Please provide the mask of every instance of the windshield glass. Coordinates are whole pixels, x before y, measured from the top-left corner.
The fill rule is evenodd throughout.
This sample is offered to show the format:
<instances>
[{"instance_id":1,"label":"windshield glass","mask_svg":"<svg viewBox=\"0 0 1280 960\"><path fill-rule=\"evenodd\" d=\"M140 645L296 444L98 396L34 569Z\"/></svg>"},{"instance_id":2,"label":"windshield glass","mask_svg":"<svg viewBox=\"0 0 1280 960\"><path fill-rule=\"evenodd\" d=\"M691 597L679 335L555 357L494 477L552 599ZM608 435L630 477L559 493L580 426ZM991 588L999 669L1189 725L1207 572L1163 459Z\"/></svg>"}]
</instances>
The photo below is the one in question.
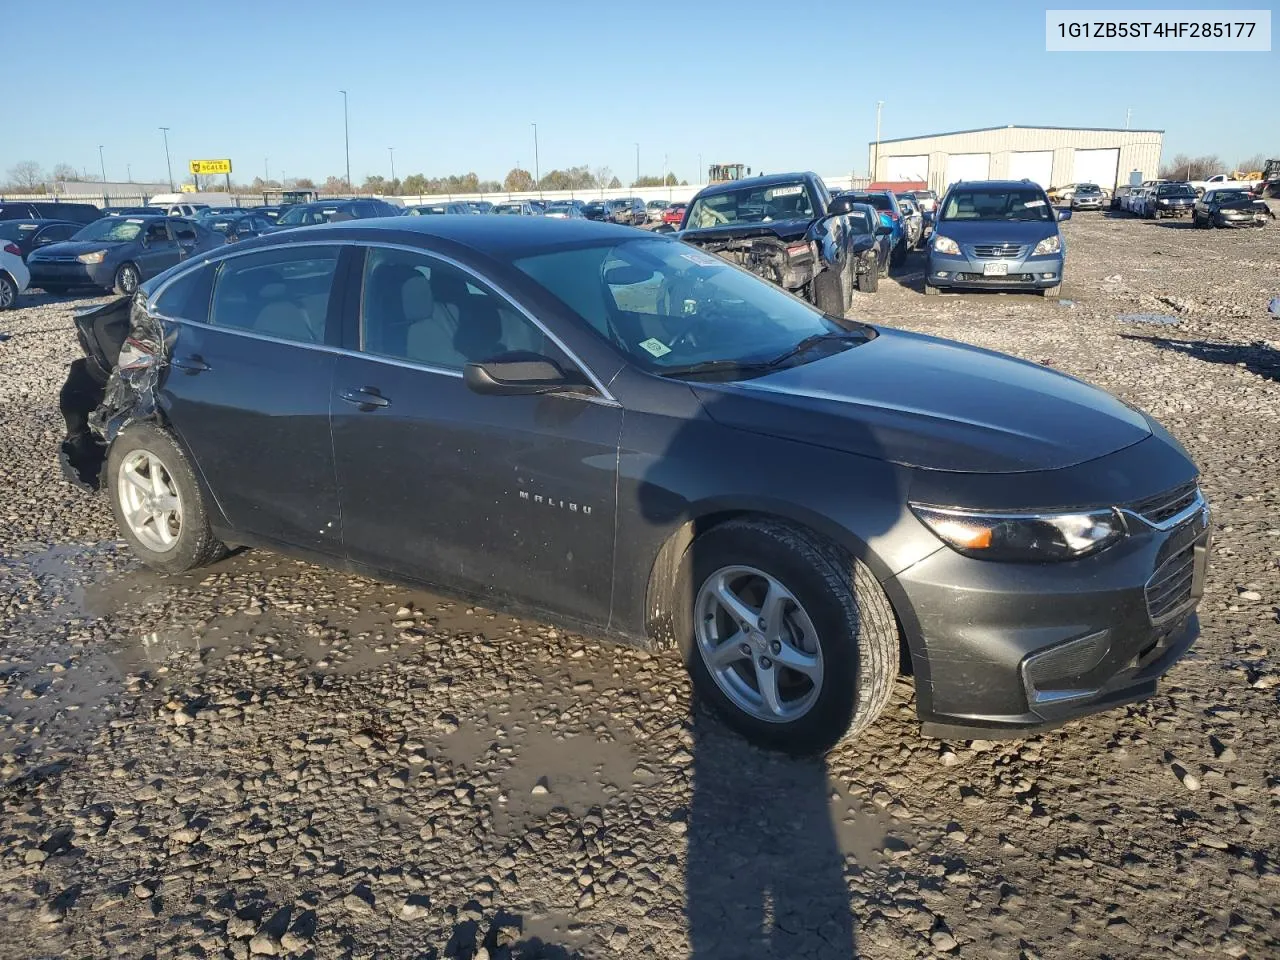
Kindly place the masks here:
<instances>
[{"instance_id":1,"label":"windshield glass","mask_svg":"<svg viewBox=\"0 0 1280 960\"><path fill-rule=\"evenodd\" d=\"M141 233L146 221L132 218L104 218L86 226L71 239L78 241L118 241L122 242L135 240Z\"/></svg>"},{"instance_id":2,"label":"windshield glass","mask_svg":"<svg viewBox=\"0 0 1280 960\"><path fill-rule=\"evenodd\" d=\"M522 212L522 205L517 203L515 204L499 204L493 208L492 213L502 215L520 215Z\"/></svg>"},{"instance_id":3,"label":"windshield glass","mask_svg":"<svg viewBox=\"0 0 1280 960\"><path fill-rule=\"evenodd\" d=\"M13 241L19 239L28 233L33 232L39 228L39 224L29 223L25 223L18 221L0 221L0 239Z\"/></svg>"},{"instance_id":4,"label":"windshield glass","mask_svg":"<svg viewBox=\"0 0 1280 960\"><path fill-rule=\"evenodd\" d=\"M1184 184L1178 184L1176 185L1162 185L1157 188L1157 196L1162 197L1195 197L1194 189L1188 185Z\"/></svg>"},{"instance_id":5,"label":"windshield glass","mask_svg":"<svg viewBox=\"0 0 1280 960\"><path fill-rule=\"evenodd\" d=\"M763 186L751 186L695 199L689 214L687 226L691 228L706 228L733 223L749 223L808 218L813 216L813 206L803 181Z\"/></svg>"},{"instance_id":6,"label":"windshield glass","mask_svg":"<svg viewBox=\"0 0 1280 960\"><path fill-rule=\"evenodd\" d=\"M1101 194L1101 189L1099 186L1091 184L1082 184L1076 188L1077 195L1094 195Z\"/></svg>"},{"instance_id":7,"label":"windshield glass","mask_svg":"<svg viewBox=\"0 0 1280 960\"><path fill-rule=\"evenodd\" d=\"M1219 203L1225 203L1238 202L1251 199L1251 196L1244 191L1240 190L1214 190L1205 198L1209 201Z\"/></svg>"},{"instance_id":8,"label":"windshield glass","mask_svg":"<svg viewBox=\"0 0 1280 960\"><path fill-rule=\"evenodd\" d=\"M278 218L277 223L283 226L300 226L321 224L326 223L331 215L337 211L333 208L325 209L300 205L296 205L291 207Z\"/></svg>"},{"instance_id":9,"label":"windshield glass","mask_svg":"<svg viewBox=\"0 0 1280 960\"><path fill-rule=\"evenodd\" d=\"M656 372L707 362L750 364L775 360L809 337L828 334L849 335L854 344L875 335L871 328L829 317L777 287L696 248L678 242L647 238L552 252L514 260L515 266L560 300L598 334L615 344L642 368ZM816 353L796 357L796 363L822 355Z\"/></svg>"},{"instance_id":10,"label":"windshield glass","mask_svg":"<svg viewBox=\"0 0 1280 960\"><path fill-rule=\"evenodd\" d=\"M978 187L956 188L948 195L943 213L943 219L998 221L1004 220L1025 221L1051 221L1055 218L1052 209L1038 190L1026 188Z\"/></svg>"}]
</instances>

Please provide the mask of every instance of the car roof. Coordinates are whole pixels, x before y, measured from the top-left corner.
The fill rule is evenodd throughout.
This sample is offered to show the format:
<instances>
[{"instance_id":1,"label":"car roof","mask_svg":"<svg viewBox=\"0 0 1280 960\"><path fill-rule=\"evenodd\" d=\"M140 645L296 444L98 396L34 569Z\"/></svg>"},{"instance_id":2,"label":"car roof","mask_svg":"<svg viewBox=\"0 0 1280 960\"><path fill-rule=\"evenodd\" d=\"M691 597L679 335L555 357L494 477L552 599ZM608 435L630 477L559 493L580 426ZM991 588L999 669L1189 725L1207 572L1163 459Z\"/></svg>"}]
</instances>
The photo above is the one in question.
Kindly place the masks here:
<instances>
[{"instance_id":1,"label":"car roof","mask_svg":"<svg viewBox=\"0 0 1280 960\"><path fill-rule=\"evenodd\" d=\"M801 180L817 179L817 175L812 172L801 171L799 172L762 175L706 186L699 192L699 196L711 196L733 192L745 187L767 187L779 184L790 183Z\"/></svg>"},{"instance_id":2,"label":"car roof","mask_svg":"<svg viewBox=\"0 0 1280 960\"><path fill-rule=\"evenodd\" d=\"M319 240L334 233L359 241L394 240L397 235L415 234L446 241L482 254L502 253L532 249L547 251L598 241L603 243L647 238L651 236L632 227L586 220L550 221L540 217L516 218L456 217L378 217L305 227L289 231L288 243L307 237ZM272 234L264 238L263 246L283 239L284 234Z\"/></svg>"},{"instance_id":3,"label":"car roof","mask_svg":"<svg viewBox=\"0 0 1280 960\"><path fill-rule=\"evenodd\" d=\"M1041 189L1039 185L1033 181L1027 180L993 179L985 179L981 180L965 180L957 181L949 186L948 189L957 186L972 187L977 186L1003 188L1019 188L1030 187Z\"/></svg>"}]
</instances>

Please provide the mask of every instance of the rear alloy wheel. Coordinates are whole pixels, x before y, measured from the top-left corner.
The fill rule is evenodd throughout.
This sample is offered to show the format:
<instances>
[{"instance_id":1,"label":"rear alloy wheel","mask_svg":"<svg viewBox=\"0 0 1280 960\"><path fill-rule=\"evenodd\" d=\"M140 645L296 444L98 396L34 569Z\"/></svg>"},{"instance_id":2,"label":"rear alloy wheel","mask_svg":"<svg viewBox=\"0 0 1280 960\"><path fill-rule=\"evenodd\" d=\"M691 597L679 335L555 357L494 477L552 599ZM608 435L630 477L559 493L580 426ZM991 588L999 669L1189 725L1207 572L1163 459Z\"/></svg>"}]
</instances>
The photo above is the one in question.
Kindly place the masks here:
<instances>
[{"instance_id":1,"label":"rear alloy wheel","mask_svg":"<svg viewBox=\"0 0 1280 960\"><path fill-rule=\"evenodd\" d=\"M180 573L213 561L225 553L225 547L212 534L205 505L191 465L179 447L166 432L152 423L137 423L122 429L109 450L104 472L117 525L135 554L148 566L166 573Z\"/></svg>"},{"instance_id":2,"label":"rear alloy wheel","mask_svg":"<svg viewBox=\"0 0 1280 960\"><path fill-rule=\"evenodd\" d=\"M799 754L823 753L843 737L864 730L880 715L891 693L898 667L898 634L892 609L870 570L839 547L775 519L729 520L695 539L682 560L676 597L693 597L692 604L677 612L677 633L697 691L737 730L756 743Z\"/></svg>"},{"instance_id":3,"label":"rear alloy wheel","mask_svg":"<svg viewBox=\"0 0 1280 960\"><path fill-rule=\"evenodd\" d=\"M140 275L136 266L130 263L125 263L117 270L114 280L114 288L117 293L124 296L132 296L140 282Z\"/></svg>"},{"instance_id":4,"label":"rear alloy wheel","mask_svg":"<svg viewBox=\"0 0 1280 960\"><path fill-rule=\"evenodd\" d=\"M16 282L7 274L0 271L0 310L5 310L14 308L17 302L18 292Z\"/></svg>"}]
</instances>

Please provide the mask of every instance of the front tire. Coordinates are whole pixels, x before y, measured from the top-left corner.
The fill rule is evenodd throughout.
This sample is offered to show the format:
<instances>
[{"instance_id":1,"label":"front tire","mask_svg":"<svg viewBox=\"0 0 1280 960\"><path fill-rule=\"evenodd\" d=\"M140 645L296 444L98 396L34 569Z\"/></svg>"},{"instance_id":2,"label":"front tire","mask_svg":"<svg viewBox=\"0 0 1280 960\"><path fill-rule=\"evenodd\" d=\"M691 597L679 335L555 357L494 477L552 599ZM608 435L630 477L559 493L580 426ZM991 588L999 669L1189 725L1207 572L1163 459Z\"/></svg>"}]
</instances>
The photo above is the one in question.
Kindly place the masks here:
<instances>
[{"instance_id":1,"label":"front tire","mask_svg":"<svg viewBox=\"0 0 1280 960\"><path fill-rule=\"evenodd\" d=\"M812 287L815 306L824 313L843 318L845 311L845 298L842 281L842 273L831 269L825 269L812 280Z\"/></svg>"},{"instance_id":2,"label":"front tire","mask_svg":"<svg viewBox=\"0 0 1280 960\"><path fill-rule=\"evenodd\" d=\"M0 272L0 310L12 309L16 307L18 295L18 290L16 282L6 273Z\"/></svg>"},{"instance_id":3,"label":"front tire","mask_svg":"<svg viewBox=\"0 0 1280 960\"><path fill-rule=\"evenodd\" d=\"M1061 283L1048 288L1044 288L1040 291L1043 297L1048 298L1058 298L1061 294Z\"/></svg>"},{"instance_id":4,"label":"front tire","mask_svg":"<svg viewBox=\"0 0 1280 960\"><path fill-rule=\"evenodd\" d=\"M734 728L755 743L797 754L823 753L843 738L870 727L886 706L897 674L899 648L896 621L888 600L868 568L846 551L810 533L776 520L762 518L727 521L695 539L682 560L676 597L687 598L677 612L677 635L697 692Z\"/></svg>"},{"instance_id":5,"label":"front tire","mask_svg":"<svg viewBox=\"0 0 1280 960\"><path fill-rule=\"evenodd\" d=\"M225 554L225 546L213 536L205 504L190 462L168 433L152 423L135 423L122 430L109 449L103 475L118 528L136 556L147 566L168 574L181 573L212 562Z\"/></svg>"},{"instance_id":6,"label":"front tire","mask_svg":"<svg viewBox=\"0 0 1280 960\"><path fill-rule=\"evenodd\" d=\"M113 283L114 291L123 296L132 296L141 281L140 274L137 267L131 263L125 263L118 268Z\"/></svg>"},{"instance_id":7,"label":"front tire","mask_svg":"<svg viewBox=\"0 0 1280 960\"><path fill-rule=\"evenodd\" d=\"M857 287L861 292L874 293L878 291L879 271L878 261L874 258L864 264L857 277Z\"/></svg>"}]
</instances>

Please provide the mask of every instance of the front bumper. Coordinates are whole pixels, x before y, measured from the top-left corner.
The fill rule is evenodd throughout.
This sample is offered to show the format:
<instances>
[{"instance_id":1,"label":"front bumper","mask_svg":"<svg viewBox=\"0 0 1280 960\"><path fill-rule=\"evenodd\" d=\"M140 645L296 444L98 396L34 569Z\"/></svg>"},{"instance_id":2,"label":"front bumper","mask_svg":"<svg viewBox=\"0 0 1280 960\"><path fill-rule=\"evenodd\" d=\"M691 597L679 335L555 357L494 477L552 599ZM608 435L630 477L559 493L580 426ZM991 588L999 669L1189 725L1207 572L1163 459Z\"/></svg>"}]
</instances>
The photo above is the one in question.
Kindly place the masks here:
<instances>
[{"instance_id":1,"label":"front bumper","mask_svg":"<svg viewBox=\"0 0 1280 960\"><path fill-rule=\"evenodd\" d=\"M104 263L94 264L85 264L78 261L64 261L32 260L28 262L31 274L31 285L42 288L48 283L58 287L94 286L110 289L114 282L114 268Z\"/></svg>"},{"instance_id":2,"label":"front bumper","mask_svg":"<svg viewBox=\"0 0 1280 960\"><path fill-rule=\"evenodd\" d=\"M1214 224L1222 227L1257 226L1264 224L1269 219L1268 214L1258 211L1249 211L1249 213L1230 215L1222 211L1214 215L1213 220Z\"/></svg>"},{"instance_id":3,"label":"front bumper","mask_svg":"<svg viewBox=\"0 0 1280 960\"><path fill-rule=\"evenodd\" d=\"M1157 217L1164 218L1180 218L1191 214L1193 207L1193 202L1175 204L1157 203L1155 210Z\"/></svg>"},{"instance_id":4,"label":"front bumper","mask_svg":"<svg viewBox=\"0 0 1280 960\"><path fill-rule=\"evenodd\" d=\"M1020 245L1017 253L1010 257L980 257L971 245L961 245L961 255L942 254L929 248L926 282L941 289L1036 290L1058 286L1062 281L1066 252L1040 256L1027 255L1035 244ZM1003 264L1007 273L1001 276L986 275L986 264Z\"/></svg>"},{"instance_id":5,"label":"front bumper","mask_svg":"<svg viewBox=\"0 0 1280 960\"><path fill-rule=\"evenodd\" d=\"M1200 501L1194 514L1167 530L1145 529L1094 556L1068 563L1005 564L967 558L945 547L887 582L910 638L917 685L919 718L927 735L960 738L1020 736L1154 694L1157 681L1191 646L1200 632L1195 609L1202 594L1210 544L1207 507Z\"/></svg>"},{"instance_id":6,"label":"front bumper","mask_svg":"<svg viewBox=\"0 0 1280 960\"><path fill-rule=\"evenodd\" d=\"M1071 201L1071 208L1074 210L1101 210L1104 204L1104 198L1100 196L1099 197L1075 198Z\"/></svg>"}]
</instances>

